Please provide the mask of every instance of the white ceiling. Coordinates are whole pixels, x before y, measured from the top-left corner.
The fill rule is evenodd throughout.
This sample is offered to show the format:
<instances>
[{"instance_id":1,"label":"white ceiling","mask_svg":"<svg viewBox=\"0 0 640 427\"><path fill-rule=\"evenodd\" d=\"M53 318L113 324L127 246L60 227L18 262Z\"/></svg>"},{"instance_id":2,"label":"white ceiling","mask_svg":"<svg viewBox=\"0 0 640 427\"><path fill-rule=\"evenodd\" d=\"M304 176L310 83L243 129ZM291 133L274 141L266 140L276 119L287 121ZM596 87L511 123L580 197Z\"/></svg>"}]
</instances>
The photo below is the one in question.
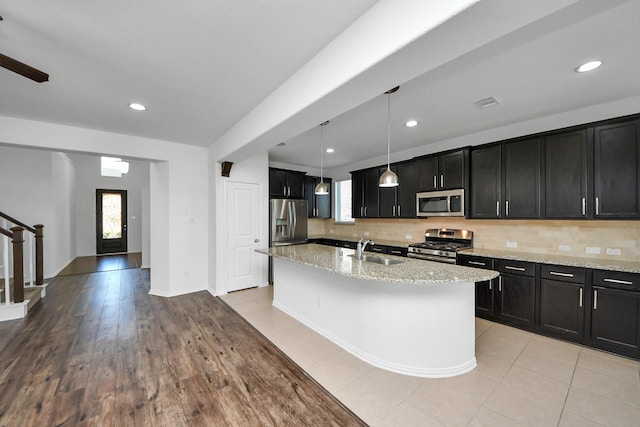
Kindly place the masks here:
<instances>
[{"instance_id":1,"label":"white ceiling","mask_svg":"<svg viewBox=\"0 0 640 427\"><path fill-rule=\"evenodd\" d=\"M428 144L509 124L560 113L588 106L640 95L640 55L636 54L640 40L640 1L631 1L618 7L602 10L592 17L594 10L584 7L561 12L526 27L401 85L400 90L391 96L392 134L391 140L392 152L424 147L425 154L429 152ZM324 129L324 146L335 146L336 152L324 155L324 165L328 168L386 155L387 129L387 95L381 95L338 117L326 117L332 121ZM305 167L319 167L320 128L316 127L287 141L285 147L275 147L270 150L270 160ZM601 59L605 65L591 73L579 74L574 71L577 66L591 59ZM488 96L495 96L501 103L495 107L480 109L472 102ZM412 129L403 126L408 119L416 119L421 123ZM600 4L614 7L613 2ZM640 104L635 112L640 113Z\"/></svg>"},{"instance_id":2,"label":"white ceiling","mask_svg":"<svg viewBox=\"0 0 640 427\"><path fill-rule=\"evenodd\" d=\"M0 115L58 123L204 146L208 146L374 4L377 0L276 0L120 0L98 1L76 0L0 0L0 52L51 74L49 83L38 84L0 67ZM145 113L134 112L126 106L134 100L149 106Z\"/></svg>"},{"instance_id":3,"label":"white ceiling","mask_svg":"<svg viewBox=\"0 0 640 427\"><path fill-rule=\"evenodd\" d=\"M350 25L377 2L373 0L243 0L115 0L107 1L65 0L0 0L0 52L50 73L50 82L39 84L0 68L0 115L52 122L204 146L211 145ZM575 7L563 9L441 66L409 82L401 82L401 89L392 96L392 151L412 149L449 138L591 105L640 95L638 42L640 38L640 0L576 0ZM333 155L325 155L325 168L345 165L386 154L386 98L381 95L348 112L332 118L325 130L325 144L337 148ZM317 127L286 141L286 146L270 149L270 160L309 168L319 167L319 132ZM581 62L595 57L604 60L604 66L589 74L579 75L572 70ZM471 101L491 95L500 99L501 105L481 111ZM130 101L145 103L149 109L142 114L126 108ZM411 117L421 121L419 126L411 130L401 125ZM513 17L519 10L514 2Z\"/></svg>"}]
</instances>

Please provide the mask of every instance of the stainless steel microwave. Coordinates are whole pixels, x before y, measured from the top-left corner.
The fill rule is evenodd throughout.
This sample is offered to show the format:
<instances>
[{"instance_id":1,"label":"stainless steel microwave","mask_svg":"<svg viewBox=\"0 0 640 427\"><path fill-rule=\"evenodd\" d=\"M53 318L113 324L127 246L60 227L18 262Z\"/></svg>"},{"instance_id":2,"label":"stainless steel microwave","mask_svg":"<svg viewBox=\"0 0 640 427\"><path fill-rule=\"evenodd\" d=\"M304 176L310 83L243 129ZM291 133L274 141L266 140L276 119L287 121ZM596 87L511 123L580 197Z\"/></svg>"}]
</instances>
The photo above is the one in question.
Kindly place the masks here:
<instances>
[{"instance_id":1,"label":"stainless steel microwave","mask_svg":"<svg viewBox=\"0 0 640 427\"><path fill-rule=\"evenodd\" d=\"M436 191L416 193L416 208L418 217L443 216L465 216L464 201L464 189L456 189L454 190Z\"/></svg>"}]
</instances>

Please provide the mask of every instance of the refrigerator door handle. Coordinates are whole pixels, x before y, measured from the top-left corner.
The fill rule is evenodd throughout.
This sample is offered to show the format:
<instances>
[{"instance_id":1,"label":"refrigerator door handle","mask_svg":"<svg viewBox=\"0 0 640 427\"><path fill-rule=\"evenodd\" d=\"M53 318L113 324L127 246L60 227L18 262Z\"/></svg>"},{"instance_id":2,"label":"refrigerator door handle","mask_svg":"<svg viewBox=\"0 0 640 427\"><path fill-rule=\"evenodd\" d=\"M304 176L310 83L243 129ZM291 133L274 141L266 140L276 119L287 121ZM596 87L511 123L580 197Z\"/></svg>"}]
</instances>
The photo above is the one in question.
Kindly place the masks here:
<instances>
[{"instance_id":1,"label":"refrigerator door handle","mask_svg":"<svg viewBox=\"0 0 640 427\"><path fill-rule=\"evenodd\" d=\"M290 226L289 231L290 229L289 236L290 238L294 238L295 236L296 222L296 214L295 203L293 202L288 202L289 206L290 224Z\"/></svg>"}]
</instances>

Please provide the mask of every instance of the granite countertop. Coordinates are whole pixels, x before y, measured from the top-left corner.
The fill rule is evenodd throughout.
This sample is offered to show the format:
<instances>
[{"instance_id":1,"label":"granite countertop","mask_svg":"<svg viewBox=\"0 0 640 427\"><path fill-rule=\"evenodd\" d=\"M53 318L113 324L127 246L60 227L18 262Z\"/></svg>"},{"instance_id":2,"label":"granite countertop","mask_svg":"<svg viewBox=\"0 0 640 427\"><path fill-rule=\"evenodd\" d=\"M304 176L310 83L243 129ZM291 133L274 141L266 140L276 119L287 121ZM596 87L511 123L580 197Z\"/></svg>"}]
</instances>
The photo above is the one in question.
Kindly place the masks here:
<instances>
[{"instance_id":1,"label":"granite countertop","mask_svg":"<svg viewBox=\"0 0 640 427\"><path fill-rule=\"evenodd\" d=\"M557 255L541 254L511 251L493 250L478 248L471 248L460 251L459 254L463 254L492 258L525 261L543 264L549 264L576 267L605 270L632 273L640 273L640 262L608 260L601 260L589 258L572 257Z\"/></svg>"},{"instance_id":2,"label":"granite countertop","mask_svg":"<svg viewBox=\"0 0 640 427\"><path fill-rule=\"evenodd\" d=\"M373 240L375 244L398 247L406 248L413 243L419 243L417 242L404 240L404 241L377 239L370 236L369 236L363 238ZM320 239L318 238L336 240L353 242L357 243L361 237L347 236L343 236L339 235L329 234L330 235L325 235L309 236L309 239Z\"/></svg>"},{"instance_id":3,"label":"granite countertop","mask_svg":"<svg viewBox=\"0 0 640 427\"><path fill-rule=\"evenodd\" d=\"M402 263L391 265L385 265L358 260L348 255L356 253L353 249L338 248L315 244L296 245L257 249L257 252L271 256L284 259L322 269L338 274L366 280L420 284L475 282L489 280L498 276L498 272L423 260L388 255L374 256L380 258L401 259Z\"/></svg>"}]
</instances>

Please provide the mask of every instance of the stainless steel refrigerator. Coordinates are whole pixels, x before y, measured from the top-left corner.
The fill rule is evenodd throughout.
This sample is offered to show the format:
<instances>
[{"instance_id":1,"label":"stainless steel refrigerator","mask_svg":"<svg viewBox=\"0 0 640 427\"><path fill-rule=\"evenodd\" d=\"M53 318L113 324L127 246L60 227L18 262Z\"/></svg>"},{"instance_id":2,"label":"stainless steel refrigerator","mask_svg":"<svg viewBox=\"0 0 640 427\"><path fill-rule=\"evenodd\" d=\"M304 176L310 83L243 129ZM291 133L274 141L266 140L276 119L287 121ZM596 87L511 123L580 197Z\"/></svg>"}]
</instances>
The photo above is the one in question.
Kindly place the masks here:
<instances>
[{"instance_id":1,"label":"stainless steel refrigerator","mask_svg":"<svg viewBox=\"0 0 640 427\"><path fill-rule=\"evenodd\" d=\"M307 242L307 201L300 199L270 199L270 247L277 246L300 244ZM272 260L270 256L269 261L269 282L273 284L273 275Z\"/></svg>"}]
</instances>

